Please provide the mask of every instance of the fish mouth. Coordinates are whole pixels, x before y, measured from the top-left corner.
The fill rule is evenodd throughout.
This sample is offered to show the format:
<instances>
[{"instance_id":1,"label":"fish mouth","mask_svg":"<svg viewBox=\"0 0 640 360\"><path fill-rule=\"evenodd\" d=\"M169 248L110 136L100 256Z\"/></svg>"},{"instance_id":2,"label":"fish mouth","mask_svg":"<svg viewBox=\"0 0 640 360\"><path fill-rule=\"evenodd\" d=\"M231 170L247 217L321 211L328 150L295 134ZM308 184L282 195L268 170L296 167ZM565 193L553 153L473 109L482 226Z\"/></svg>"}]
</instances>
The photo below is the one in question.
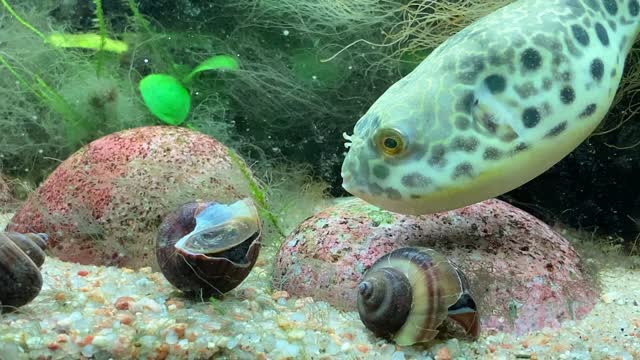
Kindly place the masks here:
<instances>
[{"instance_id":1,"label":"fish mouth","mask_svg":"<svg viewBox=\"0 0 640 360\"><path fill-rule=\"evenodd\" d=\"M344 133L342 135L345 140L347 140L344 145L345 147L345 148L349 149L352 145L352 136L347 134L346 132L342 132Z\"/></svg>"},{"instance_id":2,"label":"fish mouth","mask_svg":"<svg viewBox=\"0 0 640 360\"><path fill-rule=\"evenodd\" d=\"M349 174L342 174L342 180L343 178L342 184L342 188L346 191L352 194L353 194L354 191L353 176Z\"/></svg>"}]
</instances>

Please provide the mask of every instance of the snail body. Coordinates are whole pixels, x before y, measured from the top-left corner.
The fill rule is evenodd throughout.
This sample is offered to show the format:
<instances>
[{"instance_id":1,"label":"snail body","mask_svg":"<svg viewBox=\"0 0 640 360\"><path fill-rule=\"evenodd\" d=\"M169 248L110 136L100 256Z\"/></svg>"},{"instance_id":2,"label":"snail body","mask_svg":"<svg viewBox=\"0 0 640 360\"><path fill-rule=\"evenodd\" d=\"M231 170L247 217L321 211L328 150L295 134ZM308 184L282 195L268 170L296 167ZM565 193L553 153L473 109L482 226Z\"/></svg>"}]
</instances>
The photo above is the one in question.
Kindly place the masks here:
<instances>
[{"instance_id":1,"label":"snail body","mask_svg":"<svg viewBox=\"0 0 640 360\"><path fill-rule=\"evenodd\" d=\"M438 328L448 316L460 324L466 331L476 337L479 333L479 322L476 306L470 294L467 280L463 273L451 262L441 254L432 249L421 247L408 247L394 250L378 259L365 273L357 288L357 298L359 315L365 326L378 336L392 340L399 345L409 345L432 340L438 333Z\"/></svg>"},{"instance_id":2,"label":"snail body","mask_svg":"<svg viewBox=\"0 0 640 360\"><path fill-rule=\"evenodd\" d=\"M156 256L160 269L169 282L189 296L219 296L238 286L248 275L255 263L259 254L261 233L261 224L257 210L250 199L245 199L229 204L210 202L193 202L185 204L166 217L160 227L156 240Z\"/></svg>"},{"instance_id":3,"label":"snail body","mask_svg":"<svg viewBox=\"0 0 640 360\"><path fill-rule=\"evenodd\" d=\"M44 234L8 232L0 232L0 312L13 310L30 302L39 294L43 282L40 269L45 259L44 249L47 245L48 236Z\"/></svg>"}]
</instances>

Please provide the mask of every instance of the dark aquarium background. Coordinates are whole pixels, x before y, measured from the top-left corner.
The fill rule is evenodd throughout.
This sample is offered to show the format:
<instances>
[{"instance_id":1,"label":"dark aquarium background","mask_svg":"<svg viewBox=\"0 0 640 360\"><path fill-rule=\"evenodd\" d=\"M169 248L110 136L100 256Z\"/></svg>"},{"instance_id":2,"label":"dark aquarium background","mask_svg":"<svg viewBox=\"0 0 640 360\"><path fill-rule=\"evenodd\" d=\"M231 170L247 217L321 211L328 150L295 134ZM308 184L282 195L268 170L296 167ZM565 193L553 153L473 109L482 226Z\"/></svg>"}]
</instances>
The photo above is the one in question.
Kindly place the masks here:
<instances>
[{"instance_id":1,"label":"dark aquarium background","mask_svg":"<svg viewBox=\"0 0 640 360\"><path fill-rule=\"evenodd\" d=\"M436 46L466 24L511 1L469 2L471 7L438 17L451 1L436 1L420 7L421 1L399 0L322 1L318 0L250 0L228 1L194 0L55 0L25 0L11 2L17 18L4 6L0 12L0 170L29 188L41 182L59 163L83 145L112 132L144 125L163 124L147 110L137 87L141 79L156 72L182 78L200 63L215 55L233 56L241 66L235 71L204 71L195 75L189 86L191 109L182 125L207 134L237 150L266 182L277 182L276 164L298 169L295 174L325 184L328 196L345 196L339 175L344 151L342 132L351 133L354 123L389 86L412 70ZM501 197L552 224L557 221L600 235L608 235L611 242L637 252L635 245L640 228L640 124L637 91L640 84L639 52L636 48L630 57L616 103L598 131L569 156L535 180ZM56 46L45 38L51 33L91 33L128 44L127 51Z\"/></svg>"}]
</instances>

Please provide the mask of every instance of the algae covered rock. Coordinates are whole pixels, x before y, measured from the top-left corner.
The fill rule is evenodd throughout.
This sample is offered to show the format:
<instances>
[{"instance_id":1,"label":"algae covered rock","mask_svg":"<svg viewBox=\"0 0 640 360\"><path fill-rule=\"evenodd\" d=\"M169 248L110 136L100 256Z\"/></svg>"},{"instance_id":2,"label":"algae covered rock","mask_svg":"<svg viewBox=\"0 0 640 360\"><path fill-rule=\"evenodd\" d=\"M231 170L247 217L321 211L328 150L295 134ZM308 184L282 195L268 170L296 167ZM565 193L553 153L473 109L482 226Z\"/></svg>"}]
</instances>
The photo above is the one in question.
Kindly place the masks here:
<instances>
[{"instance_id":1,"label":"algae covered rock","mask_svg":"<svg viewBox=\"0 0 640 360\"><path fill-rule=\"evenodd\" d=\"M350 199L320 212L303 222L282 244L277 256L273 280L274 287L300 297L312 296L317 300L324 300L341 309L354 311L356 307L356 286L365 271L381 256L397 248L408 246L426 246L441 252L459 266L468 278L472 294L477 304L483 331L492 330L521 334L546 327L558 327L562 320L582 318L594 307L598 292L596 283L569 242L548 226L529 214L502 201L493 199L456 210L431 215L407 216L381 210L358 199Z\"/></svg>"},{"instance_id":2,"label":"algae covered rock","mask_svg":"<svg viewBox=\"0 0 640 360\"><path fill-rule=\"evenodd\" d=\"M99 265L117 265L131 267L151 266L155 264L153 243L158 226L165 215L184 203L197 199L223 201L233 201L249 195L245 180L230 158L226 147L211 137L183 128L163 126L152 126L127 130L109 135L90 143L60 164L18 210L6 229L14 231L48 233L51 252L62 260Z\"/></svg>"}]
</instances>

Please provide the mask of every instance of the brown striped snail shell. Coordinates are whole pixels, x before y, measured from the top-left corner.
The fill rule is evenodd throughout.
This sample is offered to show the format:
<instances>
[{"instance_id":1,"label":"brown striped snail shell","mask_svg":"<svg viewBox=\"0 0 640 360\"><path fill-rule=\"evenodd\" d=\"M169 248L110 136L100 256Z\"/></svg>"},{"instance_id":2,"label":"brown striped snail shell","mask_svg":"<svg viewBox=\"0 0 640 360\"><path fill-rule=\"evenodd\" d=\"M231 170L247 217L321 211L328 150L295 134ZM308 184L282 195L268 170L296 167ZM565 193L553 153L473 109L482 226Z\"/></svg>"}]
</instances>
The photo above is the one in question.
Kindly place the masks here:
<instances>
[{"instance_id":1,"label":"brown striped snail shell","mask_svg":"<svg viewBox=\"0 0 640 360\"><path fill-rule=\"evenodd\" d=\"M43 282L40 269L45 259L44 249L47 245L48 236L44 234L8 232L0 232L0 312L13 310L30 302L39 294Z\"/></svg>"},{"instance_id":2,"label":"brown striped snail shell","mask_svg":"<svg viewBox=\"0 0 640 360\"><path fill-rule=\"evenodd\" d=\"M447 317L459 323L465 331L476 337L479 333L479 320L475 303L469 294L468 283L463 273L448 259L432 249L421 247L407 247L395 250L381 257L367 270L358 286L357 304L360 317L366 327L378 336L392 340L399 345L411 345L432 340L438 333L438 328Z\"/></svg>"},{"instance_id":3,"label":"brown striped snail shell","mask_svg":"<svg viewBox=\"0 0 640 360\"><path fill-rule=\"evenodd\" d=\"M160 227L156 241L156 256L160 269L169 282L189 296L205 297L222 295L239 285L249 274L257 259L260 247L261 224L256 207L250 199L246 198L230 204L214 202L193 202L185 204L164 219Z\"/></svg>"}]
</instances>

